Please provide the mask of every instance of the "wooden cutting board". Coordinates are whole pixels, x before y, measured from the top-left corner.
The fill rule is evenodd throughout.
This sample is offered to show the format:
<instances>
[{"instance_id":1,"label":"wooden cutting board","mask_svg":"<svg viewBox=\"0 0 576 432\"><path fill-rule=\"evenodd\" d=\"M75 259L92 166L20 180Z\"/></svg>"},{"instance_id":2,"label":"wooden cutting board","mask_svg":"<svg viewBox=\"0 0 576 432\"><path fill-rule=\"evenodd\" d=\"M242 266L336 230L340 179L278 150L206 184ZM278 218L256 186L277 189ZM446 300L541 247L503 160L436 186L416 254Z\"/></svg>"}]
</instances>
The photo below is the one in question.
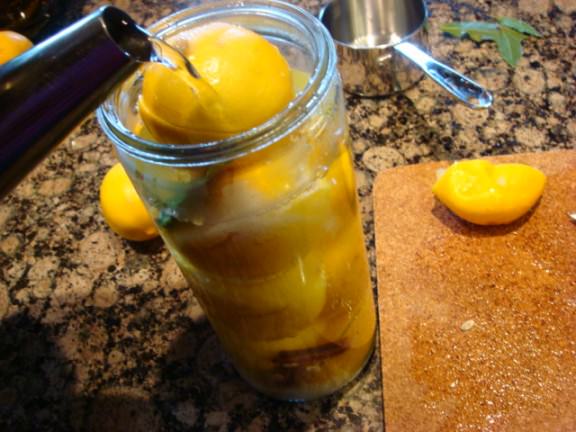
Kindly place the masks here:
<instances>
[{"instance_id":1,"label":"wooden cutting board","mask_svg":"<svg viewBox=\"0 0 576 432\"><path fill-rule=\"evenodd\" d=\"M374 197L384 409L387 432L446 431L576 431L576 224L567 217L567 212L576 212L576 150L490 158L499 162L511 161L527 163L541 169L549 178L543 196L532 213L509 226L479 227L462 221L435 200L431 192L437 169L449 163L431 163L395 168L380 173L375 182Z\"/></svg>"}]
</instances>

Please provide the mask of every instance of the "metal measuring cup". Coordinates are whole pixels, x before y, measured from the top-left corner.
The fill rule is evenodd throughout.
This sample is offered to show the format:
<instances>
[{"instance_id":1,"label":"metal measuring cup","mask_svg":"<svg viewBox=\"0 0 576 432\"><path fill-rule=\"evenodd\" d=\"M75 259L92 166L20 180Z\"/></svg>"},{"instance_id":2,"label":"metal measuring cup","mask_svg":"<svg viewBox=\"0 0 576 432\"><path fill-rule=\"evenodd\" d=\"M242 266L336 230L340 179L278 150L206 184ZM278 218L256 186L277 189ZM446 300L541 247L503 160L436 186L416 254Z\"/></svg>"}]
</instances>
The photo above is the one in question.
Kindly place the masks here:
<instances>
[{"instance_id":1,"label":"metal measuring cup","mask_svg":"<svg viewBox=\"0 0 576 432\"><path fill-rule=\"evenodd\" d=\"M368 97L383 96L409 88L417 82L425 73L447 91L471 108L485 108L492 104L492 95L480 85L446 65L435 60L420 47L429 48L425 23L429 15L423 0L334 0L320 10L319 17L334 39L338 54L339 67L344 83L344 89L350 93Z\"/></svg>"}]
</instances>

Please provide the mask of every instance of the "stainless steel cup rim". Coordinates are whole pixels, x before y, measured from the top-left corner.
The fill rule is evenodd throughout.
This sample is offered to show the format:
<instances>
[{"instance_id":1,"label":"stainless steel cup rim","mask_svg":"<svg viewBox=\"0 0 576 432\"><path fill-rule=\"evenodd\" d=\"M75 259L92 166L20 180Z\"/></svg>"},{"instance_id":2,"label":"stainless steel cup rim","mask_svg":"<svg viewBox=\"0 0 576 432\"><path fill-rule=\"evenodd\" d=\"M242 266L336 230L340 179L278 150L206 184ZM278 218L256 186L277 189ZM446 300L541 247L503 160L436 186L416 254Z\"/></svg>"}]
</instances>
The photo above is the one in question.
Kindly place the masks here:
<instances>
[{"instance_id":1,"label":"stainless steel cup rim","mask_svg":"<svg viewBox=\"0 0 576 432\"><path fill-rule=\"evenodd\" d=\"M355 42L348 42L335 38L333 35L331 26L327 25L326 20L327 15L335 3L335 1L333 0L320 8L318 15L319 19L322 23L329 31L333 38L335 43L346 48L359 51L378 50L382 50L389 49L407 40L412 38L420 32L422 31L429 17L429 11L425 4L423 4L423 17L419 25L414 29L405 33L400 37L397 38L391 37L391 42L380 44L362 44Z\"/></svg>"}]
</instances>

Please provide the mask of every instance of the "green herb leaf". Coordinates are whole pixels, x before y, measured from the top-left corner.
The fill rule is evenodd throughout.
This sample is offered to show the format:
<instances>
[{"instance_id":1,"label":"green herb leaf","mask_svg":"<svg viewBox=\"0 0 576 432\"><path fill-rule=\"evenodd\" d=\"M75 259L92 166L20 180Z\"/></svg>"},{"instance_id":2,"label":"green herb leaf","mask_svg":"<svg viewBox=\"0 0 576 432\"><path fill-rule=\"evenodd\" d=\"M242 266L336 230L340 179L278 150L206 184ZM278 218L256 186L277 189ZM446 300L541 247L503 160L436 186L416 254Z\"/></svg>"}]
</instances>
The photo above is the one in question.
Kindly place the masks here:
<instances>
[{"instance_id":1,"label":"green herb leaf","mask_svg":"<svg viewBox=\"0 0 576 432\"><path fill-rule=\"evenodd\" d=\"M159 189L164 191L171 190L170 198L156 199L157 204L154 207L161 209L156 219L156 223L161 227L166 227L172 223L176 218L177 209L185 209L190 205L197 205L195 204L205 187L205 185L209 178L219 171L210 166L201 176L183 183L173 182L163 184ZM149 190L148 194L153 197L153 192Z\"/></svg>"},{"instance_id":2,"label":"green herb leaf","mask_svg":"<svg viewBox=\"0 0 576 432\"><path fill-rule=\"evenodd\" d=\"M472 21L470 22L454 22L442 25L441 30L446 33L459 38L467 35L471 39L476 42L489 41L495 41L499 51L504 60L511 66L515 67L522 54L522 41L529 36L525 35L542 36L533 27L522 21L510 18L499 18L499 23L493 22Z\"/></svg>"},{"instance_id":3,"label":"green herb leaf","mask_svg":"<svg viewBox=\"0 0 576 432\"><path fill-rule=\"evenodd\" d=\"M440 30L453 36L459 38L465 35L467 32L463 30L463 26L462 25L463 23L452 22L450 23L444 24L440 26Z\"/></svg>"},{"instance_id":4,"label":"green herb leaf","mask_svg":"<svg viewBox=\"0 0 576 432\"><path fill-rule=\"evenodd\" d=\"M529 24L521 20L516 19L507 17L501 17L497 19L501 25L517 31L518 32L530 35L537 37L542 37L542 35L533 27Z\"/></svg>"},{"instance_id":5,"label":"green herb leaf","mask_svg":"<svg viewBox=\"0 0 576 432\"><path fill-rule=\"evenodd\" d=\"M510 66L515 67L518 61L522 56L522 48L521 41L526 38L523 34L509 28L503 27L501 30L501 37L496 41L499 51L504 59Z\"/></svg>"},{"instance_id":6,"label":"green herb leaf","mask_svg":"<svg viewBox=\"0 0 576 432\"><path fill-rule=\"evenodd\" d=\"M157 224L162 227L165 227L172 223L175 218L174 214L179 207L187 200L188 194L186 188L183 188L173 195L164 205L156 219Z\"/></svg>"},{"instance_id":7,"label":"green herb leaf","mask_svg":"<svg viewBox=\"0 0 576 432\"><path fill-rule=\"evenodd\" d=\"M165 227L169 225L172 222L173 218L172 214L170 214L168 209L162 209L159 215L156 219L156 223L161 227Z\"/></svg>"},{"instance_id":8,"label":"green herb leaf","mask_svg":"<svg viewBox=\"0 0 576 432\"><path fill-rule=\"evenodd\" d=\"M476 21L472 21L470 22L454 22L442 25L441 30L456 37L462 37L467 34L474 40L478 42L485 40L495 40L492 36L499 31L500 26L496 23L492 23Z\"/></svg>"},{"instance_id":9,"label":"green herb leaf","mask_svg":"<svg viewBox=\"0 0 576 432\"><path fill-rule=\"evenodd\" d=\"M469 37L476 42L489 41L496 41L500 36L500 30L497 28L493 29L486 29L481 31L475 30L469 30L468 33Z\"/></svg>"}]
</instances>

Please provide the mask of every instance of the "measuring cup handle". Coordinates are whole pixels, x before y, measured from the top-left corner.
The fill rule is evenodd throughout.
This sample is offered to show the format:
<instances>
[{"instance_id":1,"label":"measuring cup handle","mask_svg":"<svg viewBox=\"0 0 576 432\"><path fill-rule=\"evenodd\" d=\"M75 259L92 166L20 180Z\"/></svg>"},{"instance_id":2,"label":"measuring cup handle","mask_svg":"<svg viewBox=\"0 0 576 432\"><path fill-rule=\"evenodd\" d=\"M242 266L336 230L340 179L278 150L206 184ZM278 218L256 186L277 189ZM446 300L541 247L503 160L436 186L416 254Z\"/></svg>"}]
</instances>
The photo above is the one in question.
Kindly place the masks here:
<instances>
[{"instance_id":1,"label":"measuring cup handle","mask_svg":"<svg viewBox=\"0 0 576 432\"><path fill-rule=\"evenodd\" d=\"M454 96L472 108L488 108L492 103L493 99L492 94L477 83L461 74L448 66L437 61L415 45L409 42L403 42L393 46L396 50L420 67L423 71L437 83Z\"/></svg>"}]
</instances>

